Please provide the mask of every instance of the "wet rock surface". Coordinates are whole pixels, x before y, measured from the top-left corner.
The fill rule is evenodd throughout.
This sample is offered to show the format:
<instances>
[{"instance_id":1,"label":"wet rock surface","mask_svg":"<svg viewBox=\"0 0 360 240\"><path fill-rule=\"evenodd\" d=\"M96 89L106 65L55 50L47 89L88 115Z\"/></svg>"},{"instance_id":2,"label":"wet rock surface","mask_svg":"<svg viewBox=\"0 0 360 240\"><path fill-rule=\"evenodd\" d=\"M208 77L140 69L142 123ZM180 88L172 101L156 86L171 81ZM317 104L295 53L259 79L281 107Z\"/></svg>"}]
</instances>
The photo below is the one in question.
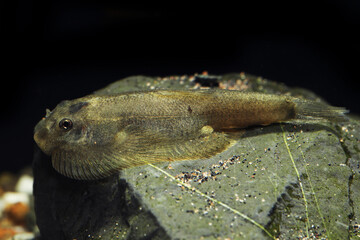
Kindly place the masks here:
<instances>
[{"instance_id":1,"label":"wet rock surface","mask_svg":"<svg viewBox=\"0 0 360 240\"><path fill-rule=\"evenodd\" d=\"M69 179L57 173L51 166L51 160L37 149L34 158L34 191L36 216L42 239L226 239L263 239L277 237L283 239L306 238L304 237L334 239L355 238L359 236L360 192L360 143L359 122L351 119L350 122L340 125L329 123L307 123L301 122L281 124L246 129L236 145L219 155L205 160L184 161L142 166L123 170L118 175L99 181L78 181ZM214 87L298 96L321 101L313 93L299 89L292 89L280 84L244 74L232 74L221 76L210 76L206 73L192 76L177 76L161 78L153 78L141 76L130 77L116 82L96 92L96 94L107 94L135 90L164 89L196 89Z\"/></svg>"}]
</instances>

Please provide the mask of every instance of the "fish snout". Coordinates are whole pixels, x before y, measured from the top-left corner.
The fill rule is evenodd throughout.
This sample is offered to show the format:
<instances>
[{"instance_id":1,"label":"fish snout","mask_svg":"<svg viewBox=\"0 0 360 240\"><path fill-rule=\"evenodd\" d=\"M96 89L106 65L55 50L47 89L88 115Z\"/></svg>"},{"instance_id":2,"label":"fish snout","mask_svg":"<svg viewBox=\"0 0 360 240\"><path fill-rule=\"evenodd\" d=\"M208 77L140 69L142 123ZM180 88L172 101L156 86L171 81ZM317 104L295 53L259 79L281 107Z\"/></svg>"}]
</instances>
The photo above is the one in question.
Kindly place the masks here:
<instances>
[{"instance_id":1,"label":"fish snout","mask_svg":"<svg viewBox=\"0 0 360 240\"><path fill-rule=\"evenodd\" d=\"M35 126L34 133L34 139L39 148L46 154L50 156L51 152L49 148L49 130L46 125L43 119Z\"/></svg>"}]
</instances>

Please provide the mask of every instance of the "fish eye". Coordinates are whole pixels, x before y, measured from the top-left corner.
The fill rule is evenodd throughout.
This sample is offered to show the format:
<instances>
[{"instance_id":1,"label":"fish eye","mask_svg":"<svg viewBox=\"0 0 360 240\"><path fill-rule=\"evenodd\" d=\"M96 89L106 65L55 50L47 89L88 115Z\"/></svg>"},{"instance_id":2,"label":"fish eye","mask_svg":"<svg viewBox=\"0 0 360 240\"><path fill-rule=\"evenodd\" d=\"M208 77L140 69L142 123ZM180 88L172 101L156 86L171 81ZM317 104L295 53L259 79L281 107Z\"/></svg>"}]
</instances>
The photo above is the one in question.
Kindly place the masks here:
<instances>
[{"instance_id":1,"label":"fish eye","mask_svg":"<svg viewBox=\"0 0 360 240\"><path fill-rule=\"evenodd\" d=\"M67 131L71 129L73 125L73 123L70 119L66 118L62 119L59 123L59 127L62 129Z\"/></svg>"}]
</instances>

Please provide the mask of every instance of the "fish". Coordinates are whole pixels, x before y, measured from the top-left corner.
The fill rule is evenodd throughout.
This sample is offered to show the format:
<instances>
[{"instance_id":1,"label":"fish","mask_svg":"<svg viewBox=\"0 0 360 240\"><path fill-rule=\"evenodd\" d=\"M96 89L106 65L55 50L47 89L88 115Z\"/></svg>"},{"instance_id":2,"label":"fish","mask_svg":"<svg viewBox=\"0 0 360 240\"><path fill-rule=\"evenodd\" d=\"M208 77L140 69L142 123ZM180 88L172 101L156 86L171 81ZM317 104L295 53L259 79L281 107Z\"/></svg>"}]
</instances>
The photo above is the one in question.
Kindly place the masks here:
<instances>
[{"instance_id":1,"label":"fish","mask_svg":"<svg viewBox=\"0 0 360 240\"><path fill-rule=\"evenodd\" d=\"M149 163L156 163L170 161L204 159L217 155L235 144L237 140L233 133L251 126L261 126L294 120L316 121L323 120L339 122L346 121L346 109L308 100L282 95L276 95L217 89L209 90L158 90L133 92L111 95L90 95L73 100L65 100L59 103L53 111L47 110L46 116L39 121L34 130L34 140L42 151L47 155L51 156L52 165L57 172L72 179L83 180L95 180L108 177L124 169Z\"/></svg>"}]
</instances>

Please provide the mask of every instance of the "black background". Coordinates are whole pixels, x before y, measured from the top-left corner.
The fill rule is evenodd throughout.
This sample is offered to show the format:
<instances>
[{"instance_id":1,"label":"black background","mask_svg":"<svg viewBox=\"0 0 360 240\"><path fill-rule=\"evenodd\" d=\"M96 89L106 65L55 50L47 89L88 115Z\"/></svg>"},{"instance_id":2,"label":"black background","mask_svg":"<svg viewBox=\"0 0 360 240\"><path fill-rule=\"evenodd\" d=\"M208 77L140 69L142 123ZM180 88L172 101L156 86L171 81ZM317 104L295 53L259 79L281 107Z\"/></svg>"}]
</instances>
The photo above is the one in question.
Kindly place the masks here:
<instances>
[{"instance_id":1,"label":"black background","mask_svg":"<svg viewBox=\"0 0 360 240\"><path fill-rule=\"evenodd\" d=\"M126 4L119 1L47 1L18 0L20 1L1 1L2 72L1 127L1 148L5 153L1 158L0 172L7 170L15 172L23 166L31 164L34 143L32 139L33 127L45 114L45 108L54 108L59 101L83 96L114 81L127 76L141 74L155 76L178 75L200 73L206 69L211 75L242 71L294 86L308 88L324 98L333 105L346 107L353 113L360 113L357 82L360 51L359 37L360 9L360 1L298 1L294 3L273 1L236 1L232 4L217 1L213 3L207 2L195 5L194 2L178 1L160 4L155 2Z\"/></svg>"}]
</instances>

